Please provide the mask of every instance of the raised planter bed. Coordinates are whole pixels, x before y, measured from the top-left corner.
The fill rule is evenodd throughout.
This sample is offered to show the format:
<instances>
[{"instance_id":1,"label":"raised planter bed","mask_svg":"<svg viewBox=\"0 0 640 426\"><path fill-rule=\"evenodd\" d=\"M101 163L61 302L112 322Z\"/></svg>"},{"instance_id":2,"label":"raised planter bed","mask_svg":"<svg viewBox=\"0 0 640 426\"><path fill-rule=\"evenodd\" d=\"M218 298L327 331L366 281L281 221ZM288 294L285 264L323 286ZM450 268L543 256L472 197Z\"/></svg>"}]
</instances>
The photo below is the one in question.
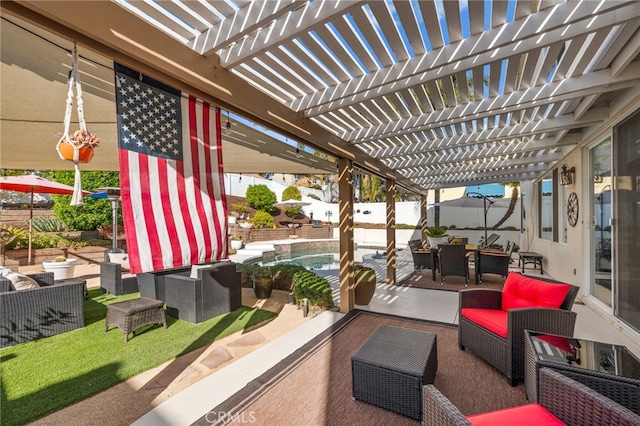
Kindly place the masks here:
<instances>
[{"instance_id":1,"label":"raised planter bed","mask_svg":"<svg viewBox=\"0 0 640 426\"><path fill-rule=\"evenodd\" d=\"M56 256L64 256L68 258L77 258L76 265L89 264L96 264L104 261L104 252L110 247L102 246L88 246L77 248L52 248L32 250L33 254L32 263L34 265L42 264L42 262L53 260ZM19 250L8 250L5 254L5 266L10 267L24 266L28 265L28 249L21 249Z\"/></svg>"}]
</instances>

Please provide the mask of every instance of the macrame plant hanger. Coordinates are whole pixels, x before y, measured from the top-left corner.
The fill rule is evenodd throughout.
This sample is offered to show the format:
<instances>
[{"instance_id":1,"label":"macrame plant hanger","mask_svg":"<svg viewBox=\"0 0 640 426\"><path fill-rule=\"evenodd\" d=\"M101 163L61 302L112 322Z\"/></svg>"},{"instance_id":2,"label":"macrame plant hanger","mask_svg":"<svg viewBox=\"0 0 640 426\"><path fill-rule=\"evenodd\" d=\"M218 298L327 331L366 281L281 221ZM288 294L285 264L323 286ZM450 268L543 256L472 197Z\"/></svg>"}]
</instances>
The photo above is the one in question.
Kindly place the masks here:
<instances>
[{"instance_id":1,"label":"macrame plant hanger","mask_svg":"<svg viewBox=\"0 0 640 426\"><path fill-rule=\"evenodd\" d=\"M72 53L72 68L69 74L68 91L63 127L63 132L56 146L60 158L74 162L75 175L74 188L71 205L76 206L84 204L83 203L80 167L79 163L87 163L92 159L93 153L93 146L89 143L92 139L92 135L88 132L84 114L84 107L81 86L77 71L78 69L78 55L75 42ZM74 88L76 96L79 130L74 133L73 137L69 135L69 131L73 106Z\"/></svg>"}]
</instances>

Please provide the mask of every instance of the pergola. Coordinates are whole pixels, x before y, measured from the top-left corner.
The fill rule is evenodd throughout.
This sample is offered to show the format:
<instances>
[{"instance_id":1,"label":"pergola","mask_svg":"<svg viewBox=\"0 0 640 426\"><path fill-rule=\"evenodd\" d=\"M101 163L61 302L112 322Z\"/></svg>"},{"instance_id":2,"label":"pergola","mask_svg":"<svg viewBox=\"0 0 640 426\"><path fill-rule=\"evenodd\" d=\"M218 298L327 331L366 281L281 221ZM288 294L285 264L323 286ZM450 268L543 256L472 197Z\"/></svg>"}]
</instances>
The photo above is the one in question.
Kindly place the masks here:
<instances>
[{"instance_id":1,"label":"pergola","mask_svg":"<svg viewBox=\"0 0 640 426\"><path fill-rule=\"evenodd\" d=\"M252 1L244 0L171 2L115 0L111 1L2 1L2 11L76 42L82 47L199 96L302 143L338 157L341 195L350 191L354 165L386 179L390 195L397 184L423 195L430 189L487 183L537 180L559 165L571 150L581 146L588 137L604 129L630 105L627 94L640 84L640 4L636 1L499 1L401 1ZM346 228L342 238L347 240L350 196L341 197L341 226ZM348 288L348 268L341 271L341 284ZM396 243L389 233L389 250L391 257Z\"/></svg>"}]
</instances>

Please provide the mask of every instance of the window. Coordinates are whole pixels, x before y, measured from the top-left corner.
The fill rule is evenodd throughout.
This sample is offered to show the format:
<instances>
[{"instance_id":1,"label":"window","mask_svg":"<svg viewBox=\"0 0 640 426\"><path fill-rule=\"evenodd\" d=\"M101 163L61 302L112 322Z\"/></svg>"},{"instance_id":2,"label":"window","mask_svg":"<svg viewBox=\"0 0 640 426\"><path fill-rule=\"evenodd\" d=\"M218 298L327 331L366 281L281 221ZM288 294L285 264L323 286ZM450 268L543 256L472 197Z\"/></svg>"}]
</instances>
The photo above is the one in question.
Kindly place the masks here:
<instances>
[{"instance_id":1,"label":"window","mask_svg":"<svg viewBox=\"0 0 640 426\"><path fill-rule=\"evenodd\" d=\"M558 193L557 188L558 174L556 169L551 174L542 179L538 184L538 189L539 231L538 235L540 238L552 241L558 241Z\"/></svg>"}]
</instances>

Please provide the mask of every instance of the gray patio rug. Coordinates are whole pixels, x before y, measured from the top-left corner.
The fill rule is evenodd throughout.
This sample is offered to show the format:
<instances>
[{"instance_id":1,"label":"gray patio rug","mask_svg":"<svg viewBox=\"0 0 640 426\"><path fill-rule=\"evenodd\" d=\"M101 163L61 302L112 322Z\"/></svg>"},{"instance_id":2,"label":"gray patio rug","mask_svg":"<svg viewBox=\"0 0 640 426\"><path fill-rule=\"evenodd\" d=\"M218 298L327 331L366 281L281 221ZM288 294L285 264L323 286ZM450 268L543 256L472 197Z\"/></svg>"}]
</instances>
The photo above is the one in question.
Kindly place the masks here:
<instances>
[{"instance_id":1,"label":"gray patio rug","mask_svg":"<svg viewBox=\"0 0 640 426\"><path fill-rule=\"evenodd\" d=\"M417 421L369 404L352 399L351 357L375 330L383 324L427 331L437 333L438 373L434 384L466 415L515 406L526 403L523 384L511 389L503 375L469 351L460 351L457 342L457 327L355 310L346 316L330 330L322 334L251 383L220 406L211 408L210 412L195 424L203 425L232 423L242 418L260 425L419 425Z\"/></svg>"},{"instance_id":2,"label":"gray patio rug","mask_svg":"<svg viewBox=\"0 0 640 426\"><path fill-rule=\"evenodd\" d=\"M477 285L475 283L475 270L470 268L470 277L467 288L465 285L465 278L457 276L447 276L443 284L441 284L440 275L436 273L436 280L433 282L431 270L423 270L415 272L400 282L400 285L411 287L449 291L457 291L469 288L485 288L498 290L502 290L504 284L504 280L501 276L494 274L483 274L483 281Z\"/></svg>"}]
</instances>

